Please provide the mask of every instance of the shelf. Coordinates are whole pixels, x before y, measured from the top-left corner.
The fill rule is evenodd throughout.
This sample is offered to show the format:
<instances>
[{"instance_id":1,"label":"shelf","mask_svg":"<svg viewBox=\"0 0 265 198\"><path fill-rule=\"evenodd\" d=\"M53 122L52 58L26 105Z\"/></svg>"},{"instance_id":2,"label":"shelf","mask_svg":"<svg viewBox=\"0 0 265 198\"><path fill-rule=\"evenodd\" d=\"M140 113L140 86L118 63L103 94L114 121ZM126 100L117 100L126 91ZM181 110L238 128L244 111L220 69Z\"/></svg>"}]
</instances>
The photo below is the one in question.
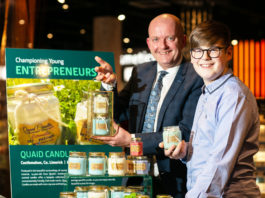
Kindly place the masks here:
<instances>
[{"instance_id":1,"label":"shelf","mask_svg":"<svg viewBox=\"0 0 265 198\"><path fill-rule=\"evenodd\" d=\"M114 186L125 186L126 182L128 178L143 178L144 193L150 195L148 196L152 197L152 176L146 175L142 176L138 175L128 176L102 176L74 176L67 174L65 176L66 183L67 182L64 190L67 191L74 191L75 186L86 186L97 185Z\"/></svg>"}]
</instances>

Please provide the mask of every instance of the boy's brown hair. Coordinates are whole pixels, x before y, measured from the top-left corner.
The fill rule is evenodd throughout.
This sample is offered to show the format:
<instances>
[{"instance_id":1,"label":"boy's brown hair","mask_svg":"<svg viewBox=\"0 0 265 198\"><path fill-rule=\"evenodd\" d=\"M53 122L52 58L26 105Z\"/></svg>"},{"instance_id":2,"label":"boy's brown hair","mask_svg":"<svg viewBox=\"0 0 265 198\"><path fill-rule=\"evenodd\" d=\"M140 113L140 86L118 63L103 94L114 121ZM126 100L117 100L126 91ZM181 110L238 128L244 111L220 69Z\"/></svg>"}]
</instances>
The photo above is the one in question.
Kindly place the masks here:
<instances>
[{"instance_id":1,"label":"boy's brown hair","mask_svg":"<svg viewBox=\"0 0 265 198\"><path fill-rule=\"evenodd\" d=\"M203 22L196 27L195 27L191 33L189 38L190 42L190 49L195 48L203 45L208 46L212 46L217 43L219 43L225 46L226 47L230 46L231 40L231 34L229 28L224 24L220 22L219 22L211 20Z\"/></svg>"}]
</instances>

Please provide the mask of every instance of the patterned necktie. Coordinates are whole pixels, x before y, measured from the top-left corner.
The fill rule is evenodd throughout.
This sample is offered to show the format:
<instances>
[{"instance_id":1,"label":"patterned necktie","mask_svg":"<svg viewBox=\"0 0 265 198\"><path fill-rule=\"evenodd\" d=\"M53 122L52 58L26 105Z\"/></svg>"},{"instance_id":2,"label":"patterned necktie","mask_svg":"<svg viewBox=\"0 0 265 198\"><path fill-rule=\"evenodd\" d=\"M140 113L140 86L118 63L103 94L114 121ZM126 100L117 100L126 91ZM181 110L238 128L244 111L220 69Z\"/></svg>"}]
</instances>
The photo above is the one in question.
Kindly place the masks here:
<instances>
[{"instance_id":1,"label":"patterned necktie","mask_svg":"<svg viewBox=\"0 0 265 198\"><path fill-rule=\"evenodd\" d=\"M157 82L152 90L150 95L149 98L147 109L145 117L145 119L142 133L154 132L154 126L156 115L158 103L160 99L161 91L163 86L162 81L163 77L169 73L165 71L161 71L158 79Z\"/></svg>"}]
</instances>

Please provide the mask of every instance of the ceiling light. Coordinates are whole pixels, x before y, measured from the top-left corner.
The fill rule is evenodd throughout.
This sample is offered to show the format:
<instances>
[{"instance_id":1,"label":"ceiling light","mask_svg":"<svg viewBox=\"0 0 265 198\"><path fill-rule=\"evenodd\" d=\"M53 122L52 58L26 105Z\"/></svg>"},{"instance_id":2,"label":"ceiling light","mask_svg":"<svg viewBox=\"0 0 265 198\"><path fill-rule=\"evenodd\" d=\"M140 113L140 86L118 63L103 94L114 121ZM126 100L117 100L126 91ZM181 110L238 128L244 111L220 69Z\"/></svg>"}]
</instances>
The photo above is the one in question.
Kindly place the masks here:
<instances>
[{"instance_id":1,"label":"ceiling light","mask_svg":"<svg viewBox=\"0 0 265 198\"><path fill-rule=\"evenodd\" d=\"M130 41L130 39L126 37L126 38L123 39L124 44L125 43L129 43Z\"/></svg>"},{"instance_id":2,"label":"ceiling light","mask_svg":"<svg viewBox=\"0 0 265 198\"><path fill-rule=\"evenodd\" d=\"M48 33L47 36L48 39L52 39L53 38L53 34L52 33Z\"/></svg>"},{"instance_id":3,"label":"ceiling light","mask_svg":"<svg viewBox=\"0 0 265 198\"><path fill-rule=\"evenodd\" d=\"M57 0L59 3L64 4L65 2L65 0Z\"/></svg>"},{"instance_id":4,"label":"ceiling light","mask_svg":"<svg viewBox=\"0 0 265 198\"><path fill-rule=\"evenodd\" d=\"M63 4L62 7L65 11L66 10L69 8L69 5L67 4Z\"/></svg>"},{"instance_id":5,"label":"ceiling light","mask_svg":"<svg viewBox=\"0 0 265 198\"><path fill-rule=\"evenodd\" d=\"M238 44L238 40L232 40L231 43L233 45L237 45Z\"/></svg>"},{"instance_id":6,"label":"ceiling light","mask_svg":"<svg viewBox=\"0 0 265 198\"><path fill-rule=\"evenodd\" d=\"M80 34L84 35L86 32L86 30L82 28L81 30L80 28Z\"/></svg>"},{"instance_id":7,"label":"ceiling light","mask_svg":"<svg viewBox=\"0 0 265 198\"><path fill-rule=\"evenodd\" d=\"M127 53L131 54L133 51L133 49L131 48L127 48Z\"/></svg>"},{"instance_id":8,"label":"ceiling light","mask_svg":"<svg viewBox=\"0 0 265 198\"><path fill-rule=\"evenodd\" d=\"M24 19L20 19L19 22L20 25L24 25L25 24L25 20Z\"/></svg>"},{"instance_id":9,"label":"ceiling light","mask_svg":"<svg viewBox=\"0 0 265 198\"><path fill-rule=\"evenodd\" d=\"M117 17L119 21L121 21L125 20L126 16L123 14L121 14Z\"/></svg>"}]
</instances>

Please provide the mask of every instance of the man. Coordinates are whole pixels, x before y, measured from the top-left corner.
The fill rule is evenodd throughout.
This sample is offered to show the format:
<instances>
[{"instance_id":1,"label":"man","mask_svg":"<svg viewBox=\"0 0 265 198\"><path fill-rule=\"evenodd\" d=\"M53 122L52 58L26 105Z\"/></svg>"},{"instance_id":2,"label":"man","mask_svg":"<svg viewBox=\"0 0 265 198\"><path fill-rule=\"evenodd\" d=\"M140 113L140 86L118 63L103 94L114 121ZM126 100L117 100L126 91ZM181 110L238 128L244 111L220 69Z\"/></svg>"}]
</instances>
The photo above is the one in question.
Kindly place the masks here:
<instances>
[{"instance_id":1,"label":"man","mask_svg":"<svg viewBox=\"0 0 265 198\"><path fill-rule=\"evenodd\" d=\"M206 21L197 26L192 32L190 36L191 54L191 60L197 73L202 77L204 82L203 93L200 98L197 107L193 123L191 139L188 144L186 141L181 142L177 147L173 146L167 150L165 150L165 154L171 158L180 159L187 159L188 177L187 184L188 192L185 198L204 197L228 198L241 197L256 198L260 197L260 192L256 184L256 180L254 175L255 169L253 158L254 154L258 151L258 139L260 127L258 106L255 98L251 92L237 77L233 76L232 72L228 65L232 58L232 48L230 44L230 32L227 26L219 22L213 21ZM163 147L162 142L159 146Z\"/></svg>"},{"instance_id":2,"label":"man","mask_svg":"<svg viewBox=\"0 0 265 198\"><path fill-rule=\"evenodd\" d=\"M120 121L126 117L129 122L128 131L114 124L117 134L113 137L99 137L97 138L113 146L120 146L129 147L132 136L140 137L143 142L143 155L155 155L156 157L162 186L157 187L163 190L157 193L171 194L174 197L180 191L185 194L186 166L179 161L171 160L164 156L163 150L158 147L159 142L162 141L162 137L163 127L167 126L178 125L181 131L184 141L189 139L194 114L198 98L201 93L201 88L203 83L200 77L196 73L190 63L185 63L181 52L187 42L180 21L176 16L169 14L161 14L153 19L150 23L148 30L149 36L146 41L149 48L156 61L145 63L134 68L130 80L122 91L114 97L114 116L116 121ZM111 66L100 58L96 57L95 59L101 66L95 69L98 73L97 80L103 81L103 86L109 85L114 83L116 78L112 71ZM182 188L180 188L177 179L182 181ZM154 112L151 105L156 107ZM160 73L164 73L164 78ZM160 86L155 85L162 83ZM158 100L156 96L160 96ZM156 90L159 86L159 91Z\"/></svg>"}]
</instances>

